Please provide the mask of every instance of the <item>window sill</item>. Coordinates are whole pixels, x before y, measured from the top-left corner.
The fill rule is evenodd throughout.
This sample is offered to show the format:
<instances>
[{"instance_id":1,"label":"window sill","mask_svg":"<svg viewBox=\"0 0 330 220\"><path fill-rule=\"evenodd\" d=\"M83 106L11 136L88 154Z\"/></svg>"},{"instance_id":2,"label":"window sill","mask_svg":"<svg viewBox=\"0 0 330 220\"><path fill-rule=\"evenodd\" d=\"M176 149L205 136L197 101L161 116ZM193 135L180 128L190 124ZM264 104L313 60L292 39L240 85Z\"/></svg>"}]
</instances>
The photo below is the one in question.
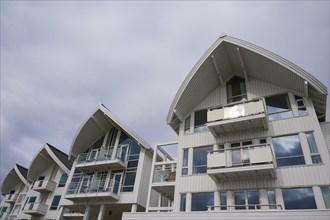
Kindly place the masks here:
<instances>
[{"instance_id":1,"label":"window sill","mask_svg":"<svg viewBox=\"0 0 330 220\"><path fill-rule=\"evenodd\" d=\"M306 164L296 165L286 166L276 167L276 169L288 168L303 167L309 167L318 166L322 166L326 164L322 163L319 163L317 164Z\"/></svg>"}]
</instances>

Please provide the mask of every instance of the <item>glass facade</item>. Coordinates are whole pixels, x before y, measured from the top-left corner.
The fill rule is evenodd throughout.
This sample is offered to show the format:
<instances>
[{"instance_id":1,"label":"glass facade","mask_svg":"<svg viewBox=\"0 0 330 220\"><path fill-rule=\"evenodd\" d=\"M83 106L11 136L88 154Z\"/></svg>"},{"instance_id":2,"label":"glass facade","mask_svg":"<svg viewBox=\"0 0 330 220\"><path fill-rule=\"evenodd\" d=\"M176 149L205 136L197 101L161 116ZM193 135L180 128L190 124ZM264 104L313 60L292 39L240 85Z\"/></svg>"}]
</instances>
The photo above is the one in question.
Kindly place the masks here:
<instances>
[{"instance_id":1,"label":"glass facade","mask_svg":"<svg viewBox=\"0 0 330 220\"><path fill-rule=\"evenodd\" d=\"M325 187L321 187L321 190L322 194L326 209L330 209L330 191L329 186Z\"/></svg>"},{"instance_id":2,"label":"glass facade","mask_svg":"<svg viewBox=\"0 0 330 220\"><path fill-rule=\"evenodd\" d=\"M300 142L299 136L297 135L291 135L289 136L274 137L273 139L273 143L276 159L277 165L278 167L285 166L296 165L305 164L305 161L303 153Z\"/></svg>"},{"instance_id":3,"label":"glass facade","mask_svg":"<svg viewBox=\"0 0 330 220\"><path fill-rule=\"evenodd\" d=\"M285 209L289 210L292 209L317 209L312 188L291 188L289 189L282 189L283 198L285 207Z\"/></svg>"}]
</instances>

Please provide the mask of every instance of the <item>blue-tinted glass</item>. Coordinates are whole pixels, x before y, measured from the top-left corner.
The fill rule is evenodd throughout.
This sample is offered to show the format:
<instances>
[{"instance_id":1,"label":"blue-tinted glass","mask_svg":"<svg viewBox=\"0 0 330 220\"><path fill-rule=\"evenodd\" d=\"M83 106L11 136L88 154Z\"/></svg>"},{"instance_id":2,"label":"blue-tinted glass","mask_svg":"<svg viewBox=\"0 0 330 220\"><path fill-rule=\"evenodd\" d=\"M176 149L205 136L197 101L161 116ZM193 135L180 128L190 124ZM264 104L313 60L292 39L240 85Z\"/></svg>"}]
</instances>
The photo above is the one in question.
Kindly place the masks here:
<instances>
[{"instance_id":1,"label":"blue-tinted glass","mask_svg":"<svg viewBox=\"0 0 330 220\"><path fill-rule=\"evenodd\" d=\"M140 152L140 147L133 139L131 143L130 155L139 154Z\"/></svg>"},{"instance_id":2,"label":"blue-tinted glass","mask_svg":"<svg viewBox=\"0 0 330 220\"><path fill-rule=\"evenodd\" d=\"M329 209L330 209L330 192L329 187L322 187L321 189L325 205L326 208Z\"/></svg>"},{"instance_id":3,"label":"blue-tinted glass","mask_svg":"<svg viewBox=\"0 0 330 220\"><path fill-rule=\"evenodd\" d=\"M248 202L249 205L249 209L260 209L260 206L255 206L258 205L260 204L259 197L259 192L247 192Z\"/></svg>"},{"instance_id":4,"label":"blue-tinted glass","mask_svg":"<svg viewBox=\"0 0 330 220\"><path fill-rule=\"evenodd\" d=\"M56 210L60 201L61 196L54 196L50 209L51 210Z\"/></svg>"},{"instance_id":5,"label":"blue-tinted glass","mask_svg":"<svg viewBox=\"0 0 330 220\"><path fill-rule=\"evenodd\" d=\"M282 192L284 201L285 209L317 209L312 188L295 188L293 189L282 189Z\"/></svg>"},{"instance_id":6,"label":"blue-tinted glass","mask_svg":"<svg viewBox=\"0 0 330 220\"><path fill-rule=\"evenodd\" d=\"M277 208L275 204L276 204L275 191L267 191L268 201L269 206L270 204L269 209L275 209Z\"/></svg>"},{"instance_id":7,"label":"blue-tinted glass","mask_svg":"<svg viewBox=\"0 0 330 220\"><path fill-rule=\"evenodd\" d=\"M273 138L273 142L276 158L280 157L284 157L293 156L303 155L300 142L298 135L292 135L290 136L285 136Z\"/></svg>"},{"instance_id":8,"label":"blue-tinted glass","mask_svg":"<svg viewBox=\"0 0 330 220\"><path fill-rule=\"evenodd\" d=\"M194 132L199 132L208 131L208 127L205 125L203 126L195 127L194 130Z\"/></svg>"},{"instance_id":9,"label":"blue-tinted glass","mask_svg":"<svg viewBox=\"0 0 330 220\"><path fill-rule=\"evenodd\" d=\"M246 209L245 204L245 193L243 192L235 192L234 195L235 205L235 209Z\"/></svg>"},{"instance_id":10,"label":"blue-tinted glass","mask_svg":"<svg viewBox=\"0 0 330 220\"><path fill-rule=\"evenodd\" d=\"M289 158L278 159L276 160L278 168L279 167L283 166L298 165L305 164L305 160L304 160L303 156L299 157Z\"/></svg>"},{"instance_id":11,"label":"blue-tinted glass","mask_svg":"<svg viewBox=\"0 0 330 220\"><path fill-rule=\"evenodd\" d=\"M132 161L128 161L127 166L127 168L136 168L138 165L139 160L138 162L138 160L134 160Z\"/></svg>"},{"instance_id":12,"label":"blue-tinted glass","mask_svg":"<svg viewBox=\"0 0 330 220\"><path fill-rule=\"evenodd\" d=\"M307 115L307 111L305 107L301 107L303 108L299 108L298 111L299 115L302 116L306 116Z\"/></svg>"},{"instance_id":13,"label":"blue-tinted glass","mask_svg":"<svg viewBox=\"0 0 330 220\"><path fill-rule=\"evenodd\" d=\"M291 109L289 99L287 94L281 94L283 95L278 95L266 98L266 100L267 110L268 114L285 111L287 111Z\"/></svg>"},{"instance_id":14,"label":"blue-tinted glass","mask_svg":"<svg viewBox=\"0 0 330 220\"><path fill-rule=\"evenodd\" d=\"M186 194L181 194L181 200L180 207L180 211L186 211Z\"/></svg>"},{"instance_id":15,"label":"blue-tinted glass","mask_svg":"<svg viewBox=\"0 0 330 220\"><path fill-rule=\"evenodd\" d=\"M66 183L68 176L67 174L62 174L61 178L60 179L58 187L64 187Z\"/></svg>"},{"instance_id":16,"label":"blue-tinted glass","mask_svg":"<svg viewBox=\"0 0 330 220\"><path fill-rule=\"evenodd\" d=\"M205 108L204 110L196 111L195 114L195 127L199 126L204 125L207 123L207 111Z\"/></svg>"},{"instance_id":17,"label":"blue-tinted glass","mask_svg":"<svg viewBox=\"0 0 330 220\"><path fill-rule=\"evenodd\" d=\"M318 153L318 150L316 144L315 139L312 133L306 133L306 135L308 142L311 154L312 153Z\"/></svg>"},{"instance_id":18,"label":"blue-tinted glass","mask_svg":"<svg viewBox=\"0 0 330 220\"><path fill-rule=\"evenodd\" d=\"M283 112L269 115L269 119L270 121L274 120L278 120L286 118L293 117L293 115L292 111L286 111L288 112Z\"/></svg>"},{"instance_id":19,"label":"blue-tinted glass","mask_svg":"<svg viewBox=\"0 0 330 220\"><path fill-rule=\"evenodd\" d=\"M226 192L221 192L220 195L220 200L221 210L227 210L227 196Z\"/></svg>"},{"instance_id":20,"label":"blue-tinted glass","mask_svg":"<svg viewBox=\"0 0 330 220\"><path fill-rule=\"evenodd\" d=\"M130 172L125 174L124 186L133 186L135 182L136 172Z\"/></svg>"},{"instance_id":21,"label":"blue-tinted glass","mask_svg":"<svg viewBox=\"0 0 330 220\"><path fill-rule=\"evenodd\" d=\"M193 193L192 196L192 205L191 210L194 211L206 211L208 210L208 206L213 206L214 204L214 193L212 192L210 193Z\"/></svg>"},{"instance_id":22,"label":"blue-tinted glass","mask_svg":"<svg viewBox=\"0 0 330 220\"><path fill-rule=\"evenodd\" d=\"M123 187L122 192L132 192L134 188L130 186L131 187Z\"/></svg>"},{"instance_id":23,"label":"blue-tinted glass","mask_svg":"<svg viewBox=\"0 0 330 220\"><path fill-rule=\"evenodd\" d=\"M312 156L312 160L313 164L317 164L322 163L322 161L320 155L315 155L317 156Z\"/></svg>"},{"instance_id":24,"label":"blue-tinted glass","mask_svg":"<svg viewBox=\"0 0 330 220\"><path fill-rule=\"evenodd\" d=\"M209 151L213 150L213 146L205 146L207 147L202 147L194 148L193 153L193 173L206 173L207 169L207 157L208 151Z\"/></svg>"},{"instance_id":25,"label":"blue-tinted glass","mask_svg":"<svg viewBox=\"0 0 330 220\"><path fill-rule=\"evenodd\" d=\"M121 135L120 136L119 145L124 145L129 144L130 140L129 136L124 132L122 131Z\"/></svg>"}]
</instances>

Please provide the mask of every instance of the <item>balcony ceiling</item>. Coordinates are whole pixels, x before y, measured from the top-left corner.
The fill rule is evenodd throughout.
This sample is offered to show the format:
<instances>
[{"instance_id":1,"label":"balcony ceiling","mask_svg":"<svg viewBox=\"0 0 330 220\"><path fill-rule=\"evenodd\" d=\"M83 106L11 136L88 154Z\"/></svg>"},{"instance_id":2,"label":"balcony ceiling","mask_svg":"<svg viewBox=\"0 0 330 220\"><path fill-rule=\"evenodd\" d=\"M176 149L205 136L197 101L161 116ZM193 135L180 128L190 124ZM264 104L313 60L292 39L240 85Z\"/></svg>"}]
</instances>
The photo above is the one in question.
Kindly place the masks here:
<instances>
[{"instance_id":1,"label":"balcony ceiling","mask_svg":"<svg viewBox=\"0 0 330 220\"><path fill-rule=\"evenodd\" d=\"M2 184L2 194L5 195L9 193L11 189L19 183L22 182L28 187L30 187L30 186L26 178L26 173L27 169L16 164L12 170L6 175Z\"/></svg>"},{"instance_id":2,"label":"balcony ceiling","mask_svg":"<svg viewBox=\"0 0 330 220\"><path fill-rule=\"evenodd\" d=\"M88 149L88 147L92 144L109 130L110 128L115 127L125 131L126 133L138 142L140 146L144 147L146 149L151 149L150 145L140 137L132 130L108 110L103 104L99 104L96 108L87 118L82 124L75 135L69 152L69 158L76 157L81 153Z\"/></svg>"},{"instance_id":3,"label":"balcony ceiling","mask_svg":"<svg viewBox=\"0 0 330 220\"><path fill-rule=\"evenodd\" d=\"M180 87L170 107L167 118L167 123L178 133L179 123L204 99L217 87L221 84L219 73L224 84L235 74L245 78L245 76L237 49L238 47L246 70L247 79L253 78L267 82L281 87L300 95L304 96L305 92L305 81L308 81L308 95L313 101L316 111L321 114L324 114L326 110L326 103L327 89L322 83L309 73L287 60L273 53L253 44L239 39L224 35L216 40L200 59L192 69ZM216 68L214 62L216 62Z\"/></svg>"}]
</instances>

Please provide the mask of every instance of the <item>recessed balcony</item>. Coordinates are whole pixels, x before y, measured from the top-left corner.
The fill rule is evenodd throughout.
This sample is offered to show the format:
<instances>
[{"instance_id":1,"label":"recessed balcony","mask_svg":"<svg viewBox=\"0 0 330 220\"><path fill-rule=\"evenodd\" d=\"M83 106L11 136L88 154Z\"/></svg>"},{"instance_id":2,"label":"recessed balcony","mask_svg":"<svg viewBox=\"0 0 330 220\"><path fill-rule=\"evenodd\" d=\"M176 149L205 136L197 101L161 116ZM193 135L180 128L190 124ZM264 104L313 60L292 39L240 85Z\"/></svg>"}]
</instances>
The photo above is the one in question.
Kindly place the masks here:
<instances>
[{"instance_id":1,"label":"recessed balcony","mask_svg":"<svg viewBox=\"0 0 330 220\"><path fill-rule=\"evenodd\" d=\"M166 197L172 199L174 199L175 182L176 178L176 161L168 161L166 162L159 162L155 163L153 176L152 187L153 189L161 194Z\"/></svg>"},{"instance_id":2,"label":"recessed balcony","mask_svg":"<svg viewBox=\"0 0 330 220\"><path fill-rule=\"evenodd\" d=\"M52 192L54 191L56 187L56 183L54 181L50 180L38 180L33 184L33 188L31 188L35 191L43 193L46 192Z\"/></svg>"},{"instance_id":3,"label":"recessed balcony","mask_svg":"<svg viewBox=\"0 0 330 220\"><path fill-rule=\"evenodd\" d=\"M216 181L221 181L242 179L259 178L276 178L274 158L272 151L271 145L267 144L262 144L258 145L252 145L248 146L217 150L209 152L207 156L207 174Z\"/></svg>"},{"instance_id":4,"label":"recessed balcony","mask_svg":"<svg viewBox=\"0 0 330 220\"><path fill-rule=\"evenodd\" d=\"M76 167L79 170L85 172L89 172L106 170L115 169L122 169L126 168L126 163L124 162L126 157L127 152L122 148L118 148L117 150L105 148L105 149L92 150L91 152L86 153L82 153L78 155Z\"/></svg>"},{"instance_id":5,"label":"recessed balcony","mask_svg":"<svg viewBox=\"0 0 330 220\"><path fill-rule=\"evenodd\" d=\"M17 201L18 195L19 194L7 194L4 199L5 202L8 203L15 203Z\"/></svg>"},{"instance_id":6,"label":"recessed balcony","mask_svg":"<svg viewBox=\"0 0 330 220\"><path fill-rule=\"evenodd\" d=\"M101 180L83 181L75 183L75 182L70 183L66 196L66 199L68 199L72 201L85 201L86 198L95 198L99 200L103 199L116 201L119 199L121 186L120 182L116 181L113 179L109 180Z\"/></svg>"},{"instance_id":7,"label":"recessed balcony","mask_svg":"<svg viewBox=\"0 0 330 220\"><path fill-rule=\"evenodd\" d=\"M216 137L223 134L231 132L235 132L259 128L264 129L268 129L268 124L264 101L262 98L254 100L246 101L241 103L226 105L221 107L208 110L207 115L207 125L211 133Z\"/></svg>"},{"instance_id":8,"label":"recessed balcony","mask_svg":"<svg viewBox=\"0 0 330 220\"><path fill-rule=\"evenodd\" d=\"M23 208L23 212L30 215L45 215L48 209L48 205L47 205L43 203L36 202L34 203L27 203Z\"/></svg>"}]
</instances>

